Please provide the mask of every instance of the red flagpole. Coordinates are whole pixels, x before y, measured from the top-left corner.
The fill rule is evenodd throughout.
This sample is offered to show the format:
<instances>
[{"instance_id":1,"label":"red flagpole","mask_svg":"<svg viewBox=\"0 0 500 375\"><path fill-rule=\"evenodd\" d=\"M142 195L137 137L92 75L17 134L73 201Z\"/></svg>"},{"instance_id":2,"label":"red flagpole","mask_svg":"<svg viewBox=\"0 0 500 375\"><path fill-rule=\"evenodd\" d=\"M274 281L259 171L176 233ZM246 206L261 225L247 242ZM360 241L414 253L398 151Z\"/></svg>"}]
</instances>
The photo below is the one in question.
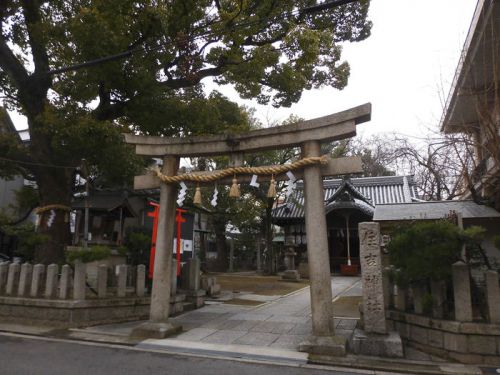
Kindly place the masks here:
<instances>
[{"instance_id":1,"label":"red flagpole","mask_svg":"<svg viewBox=\"0 0 500 375\"><path fill-rule=\"evenodd\" d=\"M180 254L181 254L180 250L181 244L181 224L186 221L186 219L182 217L182 213L186 213L188 211L180 208L175 209L177 213L176 217L177 227L176 248L177 271L177 276L180 276L181 270L181 258Z\"/></svg>"}]
</instances>

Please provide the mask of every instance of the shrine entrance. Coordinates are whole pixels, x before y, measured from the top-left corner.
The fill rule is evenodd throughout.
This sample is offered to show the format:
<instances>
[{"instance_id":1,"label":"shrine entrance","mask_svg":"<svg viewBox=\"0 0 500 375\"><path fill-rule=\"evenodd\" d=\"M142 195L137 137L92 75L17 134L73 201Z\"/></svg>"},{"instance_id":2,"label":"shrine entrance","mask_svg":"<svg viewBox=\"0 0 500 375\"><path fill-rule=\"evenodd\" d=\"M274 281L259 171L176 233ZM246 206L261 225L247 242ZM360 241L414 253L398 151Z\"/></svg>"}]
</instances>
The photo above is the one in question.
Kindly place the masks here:
<instances>
[{"instance_id":1,"label":"shrine entrance","mask_svg":"<svg viewBox=\"0 0 500 375\"><path fill-rule=\"evenodd\" d=\"M294 178L304 179L305 219L305 228L308 235L307 248L310 279L311 315L313 336L300 345L300 350L318 354L346 355L346 338L335 335L333 312L327 226L324 202L323 177L362 172L360 157L351 157L331 159L321 153L321 142L329 142L348 138L356 135L356 125L370 120L371 104L365 104L339 113L295 124L251 131L244 134L181 138L146 136L125 134L126 143L135 145L137 155L163 158L162 170L148 175L135 177L134 189L145 189L160 188L160 202L150 314L150 320L136 329L134 334L149 337L165 337L181 330L168 322L171 282L173 233L178 185L181 184L183 193L189 185L194 188L203 183L231 184L231 192L238 189L237 184L256 180L254 174L262 181L291 180L287 172L293 171ZM303 158L291 164L250 168L242 165L244 153L281 149L300 146ZM230 157L231 167L225 170L178 174L180 157L214 156L225 155Z\"/></svg>"},{"instance_id":2,"label":"shrine entrance","mask_svg":"<svg viewBox=\"0 0 500 375\"><path fill-rule=\"evenodd\" d=\"M362 212L355 209L338 209L327 214L327 221L328 239L330 264L332 273L341 273L341 265L350 264L359 266L360 245L359 241L358 224L361 222L371 221L372 217Z\"/></svg>"}]
</instances>

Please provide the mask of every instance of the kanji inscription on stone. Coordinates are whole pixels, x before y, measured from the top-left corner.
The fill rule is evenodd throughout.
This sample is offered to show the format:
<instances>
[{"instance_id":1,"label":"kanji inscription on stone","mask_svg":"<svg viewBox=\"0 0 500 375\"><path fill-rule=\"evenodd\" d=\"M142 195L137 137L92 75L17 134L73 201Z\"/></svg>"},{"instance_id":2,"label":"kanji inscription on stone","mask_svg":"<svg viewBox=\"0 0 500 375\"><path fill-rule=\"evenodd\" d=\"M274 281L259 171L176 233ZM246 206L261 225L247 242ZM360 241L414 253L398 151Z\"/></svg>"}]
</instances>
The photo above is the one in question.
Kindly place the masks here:
<instances>
[{"instance_id":1,"label":"kanji inscription on stone","mask_svg":"<svg viewBox=\"0 0 500 375\"><path fill-rule=\"evenodd\" d=\"M380 230L379 223L369 222L359 223L360 251L360 258L362 279L363 299L364 325L364 331L369 332L383 334L387 334L387 329L385 317L385 310L383 290L382 263L380 241Z\"/></svg>"}]
</instances>

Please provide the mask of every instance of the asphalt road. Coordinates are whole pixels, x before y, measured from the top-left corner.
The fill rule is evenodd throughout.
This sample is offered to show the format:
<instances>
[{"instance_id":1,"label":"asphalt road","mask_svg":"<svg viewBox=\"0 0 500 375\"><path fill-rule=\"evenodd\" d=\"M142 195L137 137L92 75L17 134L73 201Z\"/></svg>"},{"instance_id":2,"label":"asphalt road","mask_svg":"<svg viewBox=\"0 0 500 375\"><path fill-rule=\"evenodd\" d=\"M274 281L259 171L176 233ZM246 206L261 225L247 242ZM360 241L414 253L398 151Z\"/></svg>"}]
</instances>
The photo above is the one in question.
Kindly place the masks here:
<instances>
[{"instance_id":1,"label":"asphalt road","mask_svg":"<svg viewBox=\"0 0 500 375\"><path fill-rule=\"evenodd\" d=\"M78 375L83 374L99 375L104 374L162 374L189 375L193 374L206 375L221 375L225 374L238 375L256 374L263 375L303 375L360 374L359 370L355 372L346 372L312 366L301 367L242 361L180 355L139 350L129 347L121 347L109 345L58 340L4 334L0 334L0 375L47 374L55 375L62 374Z\"/></svg>"}]
</instances>

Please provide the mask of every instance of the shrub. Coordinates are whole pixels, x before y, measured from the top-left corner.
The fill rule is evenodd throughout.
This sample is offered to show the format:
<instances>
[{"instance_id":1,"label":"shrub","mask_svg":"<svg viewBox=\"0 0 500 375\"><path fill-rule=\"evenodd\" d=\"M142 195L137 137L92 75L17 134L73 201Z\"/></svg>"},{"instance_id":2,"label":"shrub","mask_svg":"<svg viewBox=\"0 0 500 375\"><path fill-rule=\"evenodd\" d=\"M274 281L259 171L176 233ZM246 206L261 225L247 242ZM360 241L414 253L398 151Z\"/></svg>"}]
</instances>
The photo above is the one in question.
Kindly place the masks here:
<instances>
[{"instance_id":1,"label":"shrub","mask_svg":"<svg viewBox=\"0 0 500 375\"><path fill-rule=\"evenodd\" d=\"M423 314L425 315L429 315L432 313L433 307L433 306L435 302L432 295L430 293L426 293L422 298L422 306Z\"/></svg>"},{"instance_id":2,"label":"shrub","mask_svg":"<svg viewBox=\"0 0 500 375\"><path fill-rule=\"evenodd\" d=\"M35 252L37 247L49 241L50 237L47 235L36 233L34 225L31 223L27 223L14 226L6 225L2 226L2 228L7 235L14 236L17 238L17 248L14 255L21 256L23 260L29 262L33 261Z\"/></svg>"},{"instance_id":3,"label":"shrub","mask_svg":"<svg viewBox=\"0 0 500 375\"><path fill-rule=\"evenodd\" d=\"M151 231L146 228L142 227L133 227L128 229L124 242L124 246L127 250L127 254L129 259L129 263L133 265L142 264L148 264L151 245Z\"/></svg>"},{"instance_id":4,"label":"shrub","mask_svg":"<svg viewBox=\"0 0 500 375\"><path fill-rule=\"evenodd\" d=\"M410 283L415 283L426 279L437 280L451 280L451 265L460 259L461 251L463 240L460 229L455 225L446 221L438 221L436 222L418 222L402 228L399 231L392 239L388 246L391 262L401 273L400 277L402 277Z\"/></svg>"},{"instance_id":5,"label":"shrub","mask_svg":"<svg viewBox=\"0 0 500 375\"><path fill-rule=\"evenodd\" d=\"M111 256L111 251L110 247L97 245L86 249L77 250L68 252L66 256L68 263L74 264L77 259L84 263L88 263L105 259Z\"/></svg>"},{"instance_id":6,"label":"shrub","mask_svg":"<svg viewBox=\"0 0 500 375\"><path fill-rule=\"evenodd\" d=\"M493 237L493 242L495 247L499 250L500 250L500 235L497 235Z\"/></svg>"}]
</instances>

